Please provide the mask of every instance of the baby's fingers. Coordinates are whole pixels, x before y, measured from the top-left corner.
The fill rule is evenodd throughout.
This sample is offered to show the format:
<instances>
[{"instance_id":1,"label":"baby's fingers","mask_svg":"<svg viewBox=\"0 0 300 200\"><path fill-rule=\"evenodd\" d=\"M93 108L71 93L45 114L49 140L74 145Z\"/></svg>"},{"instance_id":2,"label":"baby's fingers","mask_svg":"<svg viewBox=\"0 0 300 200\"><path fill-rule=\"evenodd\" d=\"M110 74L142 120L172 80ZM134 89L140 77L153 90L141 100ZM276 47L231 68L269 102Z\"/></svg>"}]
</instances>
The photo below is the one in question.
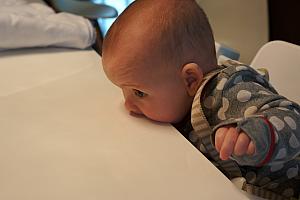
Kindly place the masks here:
<instances>
[{"instance_id":1,"label":"baby's fingers","mask_svg":"<svg viewBox=\"0 0 300 200\"><path fill-rule=\"evenodd\" d=\"M232 153L233 153L236 142L238 137L238 133L236 129L237 128L231 127L227 132L222 145L220 152L220 158L223 160L227 160Z\"/></svg>"},{"instance_id":2,"label":"baby's fingers","mask_svg":"<svg viewBox=\"0 0 300 200\"><path fill-rule=\"evenodd\" d=\"M251 141L248 147L247 152L248 155L253 155L254 154L256 149L254 144L253 141Z\"/></svg>"},{"instance_id":3,"label":"baby's fingers","mask_svg":"<svg viewBox=\"0 0 300 200\"><path fill-rule=\"evenodd\" d=\"M218 128L215 135L215 147L218 152L220 152L225 136L228 129L227 127L220 127L222 128Z\"/></svg>"},{"instance_id":4,"label":"baby's fingers","mask_svg":"<svg viewBox=\"0 0 300 200\"><path fill-rule=\"evenodd\" d=\"M245 133L241 132L238 136L237 141L234 148L234 154L238 156L242 156L242 155L246 154L249 148L248 147L251 141L251 140Z\"/></svg>"}]
</instances>

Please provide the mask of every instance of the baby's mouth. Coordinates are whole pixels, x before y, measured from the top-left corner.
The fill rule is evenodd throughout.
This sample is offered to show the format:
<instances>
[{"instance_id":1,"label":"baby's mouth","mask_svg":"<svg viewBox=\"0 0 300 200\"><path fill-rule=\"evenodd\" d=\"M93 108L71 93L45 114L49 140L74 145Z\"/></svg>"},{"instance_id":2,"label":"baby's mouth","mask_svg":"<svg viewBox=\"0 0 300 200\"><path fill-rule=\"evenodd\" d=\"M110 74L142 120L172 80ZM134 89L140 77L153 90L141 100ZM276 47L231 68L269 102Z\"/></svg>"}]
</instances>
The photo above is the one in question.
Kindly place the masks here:
<instances>
[{"instance_id":1,"label":"baby's mouth","mask_svg":"<svg viewBox=\"0 0 300 200\"><path fill-rule=\"evenodd\" d=\"M144 118L146 116L144 114L140 114L130 111L129 114L134 117L140 118Z\"/></svg>"}]
</instances>

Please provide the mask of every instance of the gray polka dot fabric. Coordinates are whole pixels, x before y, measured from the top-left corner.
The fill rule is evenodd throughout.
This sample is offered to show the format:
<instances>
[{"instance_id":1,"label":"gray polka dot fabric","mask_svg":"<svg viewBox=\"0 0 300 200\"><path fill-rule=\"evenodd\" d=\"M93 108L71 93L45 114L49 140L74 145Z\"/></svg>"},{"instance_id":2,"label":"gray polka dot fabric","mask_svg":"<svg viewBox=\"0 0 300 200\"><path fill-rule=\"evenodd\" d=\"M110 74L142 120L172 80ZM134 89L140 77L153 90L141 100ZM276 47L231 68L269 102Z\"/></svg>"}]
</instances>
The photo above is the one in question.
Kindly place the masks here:
<instances>
[{"instance_id":1,"label":"gray polka dot fabric","mask_svg":"<svg viewBox=\"0 0 300 200\"><path fill-rule=\"evenodd\" d=\"M248 66L230 61L224 68L205 85L201 98L201 105L204 113L213 131L224 125L232 125L236 126L238 130L245 132L252 140L256 147L256 151L254 155L237 156L233 155L230 157L237 162L242 172L248 183L270 190L286 197L299 197L300 189L300 155L300 109L299 105L278 94L275 89L271 86L265 75ZM213 134L211 141L214 141Z\"/></svg>"}]
</instances>

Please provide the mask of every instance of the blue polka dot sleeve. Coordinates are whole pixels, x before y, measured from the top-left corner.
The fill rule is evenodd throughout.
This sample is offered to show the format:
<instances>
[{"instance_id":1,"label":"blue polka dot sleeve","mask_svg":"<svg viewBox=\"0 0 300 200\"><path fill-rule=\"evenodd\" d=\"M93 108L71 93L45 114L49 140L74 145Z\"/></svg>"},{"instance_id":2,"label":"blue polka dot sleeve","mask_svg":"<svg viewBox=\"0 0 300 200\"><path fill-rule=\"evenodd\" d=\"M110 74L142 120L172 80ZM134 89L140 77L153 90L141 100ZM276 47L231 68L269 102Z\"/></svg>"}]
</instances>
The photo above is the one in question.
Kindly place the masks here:
<instances>
[{"instance_id":1,"label":"blue polka dot sleeve","mask_svg":"<svg viewBox=\"0 0 300 200\"><path fill-rule=\"evenodd\" d=\"M299 105L278 94L270 84L266 78L250 67L239 65L241 66L230 67L219 74L213 85L214 90L206 95L203 101L204 111L208 113L208 120L213 126L214 130L225 125L232 124L236 126L238 130L245 132L252 140L256 147L256 151L254 155L234 156L233 154L232 159L236 160L241 165L258 166L284 163L297 157L300 153L300 109Z\"/></svg>"}]
</instances>

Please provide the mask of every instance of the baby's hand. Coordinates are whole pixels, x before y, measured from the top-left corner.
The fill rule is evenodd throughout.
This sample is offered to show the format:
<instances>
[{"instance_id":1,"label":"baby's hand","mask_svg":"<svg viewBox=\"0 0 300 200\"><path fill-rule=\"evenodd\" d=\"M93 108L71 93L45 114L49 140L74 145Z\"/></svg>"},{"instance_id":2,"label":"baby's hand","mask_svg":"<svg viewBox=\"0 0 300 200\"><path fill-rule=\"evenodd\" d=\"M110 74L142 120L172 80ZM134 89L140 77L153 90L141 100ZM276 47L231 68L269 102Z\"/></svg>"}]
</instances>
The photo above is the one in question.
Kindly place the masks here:
<instances>
[{"instance_id":1,"label":"baby's hand","mask_svg":"<svg viewBox=\"0 0 300 200\"><path fill-rule=\"evenodd\" d=\"M234 154L238 156L241 156L245 154L251 155L254 154L255 150L255 146L253 142L247 135L246 133L242 132L238 133L237 129L235 127L229 126L225 126L218 129L217 129L215 137L215 146L217 150L220 154L220 158L223 160L227 160L232 154Z\"/></svg>"}]
</instances>

